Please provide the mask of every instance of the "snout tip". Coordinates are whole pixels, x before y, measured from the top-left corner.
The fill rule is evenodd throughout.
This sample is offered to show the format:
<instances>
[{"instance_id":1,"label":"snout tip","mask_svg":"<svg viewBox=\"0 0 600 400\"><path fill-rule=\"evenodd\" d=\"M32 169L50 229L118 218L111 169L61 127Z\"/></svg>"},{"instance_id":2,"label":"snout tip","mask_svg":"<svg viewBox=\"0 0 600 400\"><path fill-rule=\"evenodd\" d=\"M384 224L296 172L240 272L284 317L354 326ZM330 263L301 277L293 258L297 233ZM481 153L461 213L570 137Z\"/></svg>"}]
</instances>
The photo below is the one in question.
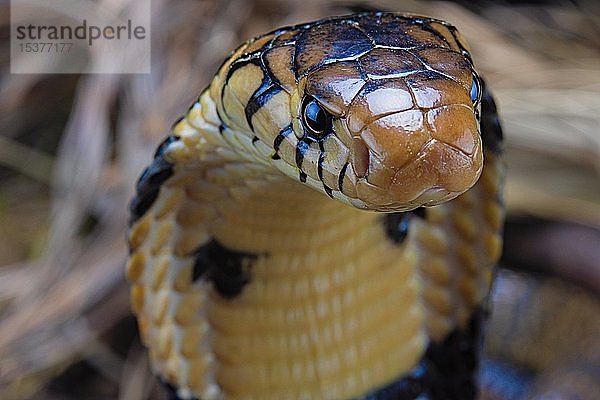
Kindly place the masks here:
<instances>
[{"instance_id":1,"label":"snout tip","mask_svg":"<svg viewBox=\"0 0 600 400\"><path fill-rule=\"evenodd\" d=\"M422 206L432 206L452 199L463 193L474 185L480 176L483 166L482 143L477 123L470 110L464 107L450 106L424 113L412 111L390 115L367 126L359 135L354 137L354 156L358 170L357 195L374 209L388 211L401 211ZM405 121L411 121L408 127Z\"/></svg>"}]
</instances>

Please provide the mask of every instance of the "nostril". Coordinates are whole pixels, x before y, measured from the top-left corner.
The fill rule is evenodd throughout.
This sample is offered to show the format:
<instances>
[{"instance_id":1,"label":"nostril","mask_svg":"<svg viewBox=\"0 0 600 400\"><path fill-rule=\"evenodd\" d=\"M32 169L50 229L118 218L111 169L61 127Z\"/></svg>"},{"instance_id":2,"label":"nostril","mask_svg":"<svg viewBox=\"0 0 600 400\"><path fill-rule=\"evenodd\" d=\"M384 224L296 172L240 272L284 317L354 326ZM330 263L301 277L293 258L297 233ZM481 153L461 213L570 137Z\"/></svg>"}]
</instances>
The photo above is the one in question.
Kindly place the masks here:
<instances>
[{"instance_id":1,"label":"nostril","mask_svg":"<svg viewBox=\"0 0 600 400\"><path fill-rule=\"evenodd\" d=\"M352 155L353 159L353 163L352 163L355 175L359 178L364 178L367 174L369 167L370 161L370 157L369 150L363 139L360 137L355 136L353 139L353 150Z\"/></svg>"}]
</instances>

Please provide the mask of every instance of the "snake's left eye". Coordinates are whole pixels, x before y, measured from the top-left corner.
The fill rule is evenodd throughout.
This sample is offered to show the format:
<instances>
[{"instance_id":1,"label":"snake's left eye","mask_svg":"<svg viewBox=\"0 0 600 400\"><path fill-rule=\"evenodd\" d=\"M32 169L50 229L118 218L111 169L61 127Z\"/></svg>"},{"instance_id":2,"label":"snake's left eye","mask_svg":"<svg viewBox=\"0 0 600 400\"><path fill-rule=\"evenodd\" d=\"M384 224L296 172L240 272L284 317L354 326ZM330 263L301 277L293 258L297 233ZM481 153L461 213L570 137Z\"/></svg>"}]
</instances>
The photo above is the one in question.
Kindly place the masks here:
<instances>
[{"instance_id":1,"label":"snake's left eye","mask_svg":"<svg viewBox=\"0 0 600 400\"><path fill-rule=\"evenodd\" d=\"M479 102L481 93L479 79L474 73L473 77L470 92L470 96L473 103L475 104Z\"/></svg>"},{"instance_id":2,"label":"snake's left eye","mask_svg":"<svg viewBox=\"0 0 600 400\"><path fill-rule=\"evenodd\" d=\"M313 97L308 96L303 100L302 111L302 121L308 132L308 138L318 141L326 137L331 132L332 120L331 115L326 111L323 108Z\"/></svg>"}]
</instances>

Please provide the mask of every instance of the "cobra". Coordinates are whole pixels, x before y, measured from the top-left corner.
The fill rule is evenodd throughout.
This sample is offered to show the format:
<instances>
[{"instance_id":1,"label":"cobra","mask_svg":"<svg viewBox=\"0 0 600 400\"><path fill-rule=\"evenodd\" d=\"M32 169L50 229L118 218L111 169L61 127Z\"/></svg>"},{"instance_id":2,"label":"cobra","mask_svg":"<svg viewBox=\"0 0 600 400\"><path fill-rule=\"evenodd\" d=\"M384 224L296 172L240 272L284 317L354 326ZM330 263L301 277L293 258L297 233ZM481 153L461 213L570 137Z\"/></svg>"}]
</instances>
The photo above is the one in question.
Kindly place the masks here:
<instances>
[{"instance_id":1,"label":"cobra","mask_svg":"<svg viewBox=\"0 0 600 400\"><path fill-rule=\"evenodd\" d=\"M430 399L474 399L479 332L495 264L500 254L503 221L501 135L493 100L475 71L467 45L454 26L433 18L391 13L360 13L277 30L244 43L224 62L209 86L176 124L139 180L131 206L130 249L126 275L132 284L131 295L143 342L147 345L154 370L179 399L231 399L412 399L425 394Z\"/></svg>"}]
</instances>

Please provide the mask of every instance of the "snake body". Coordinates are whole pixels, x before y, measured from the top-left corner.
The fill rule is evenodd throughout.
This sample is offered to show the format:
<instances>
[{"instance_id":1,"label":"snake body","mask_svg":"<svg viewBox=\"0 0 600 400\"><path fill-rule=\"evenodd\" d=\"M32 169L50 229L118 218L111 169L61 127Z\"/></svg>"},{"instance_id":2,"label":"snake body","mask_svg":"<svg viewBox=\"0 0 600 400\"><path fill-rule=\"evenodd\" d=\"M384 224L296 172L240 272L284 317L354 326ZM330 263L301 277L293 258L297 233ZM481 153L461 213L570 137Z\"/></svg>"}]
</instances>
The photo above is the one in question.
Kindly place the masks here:
<instances>
[{"instance_id":1,"label":"snake body","mask_svg":"<svg viewBox=\"0 0 600 400\"><path fill-rule=\"evenodd\" d=\"M127 269L133 308L138 318L142 341L148 346L154 370L178 398L293 399L393 398L468 399L475 398L479 329L496 262L501 252L501 230L503 225L501 135L493 101L474 69L467 45L454 26L433 18L380 12L355 14L277 30L244 43L223 63L213 81L175 125L138 181L136 196L131 203L130 252Z\"/></svg>"}]
</instances>

